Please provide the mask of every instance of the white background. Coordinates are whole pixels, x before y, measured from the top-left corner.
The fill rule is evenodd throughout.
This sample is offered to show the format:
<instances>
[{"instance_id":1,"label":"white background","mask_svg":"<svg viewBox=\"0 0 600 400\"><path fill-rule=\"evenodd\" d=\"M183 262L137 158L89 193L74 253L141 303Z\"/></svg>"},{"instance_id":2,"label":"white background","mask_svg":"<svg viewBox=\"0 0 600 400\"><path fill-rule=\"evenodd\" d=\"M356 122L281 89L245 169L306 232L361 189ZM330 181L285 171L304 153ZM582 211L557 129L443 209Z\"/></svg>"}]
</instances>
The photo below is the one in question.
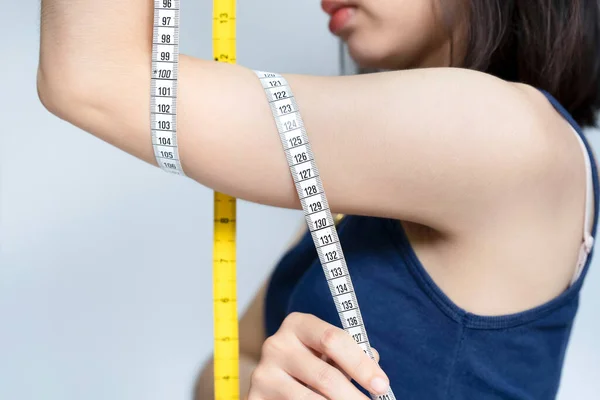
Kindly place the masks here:
<instances>
[{"instance_id":1,"label":"white background","mask_svg":"<svg viewBox=\"0 0 600 400\"><path fill-rule=\"evenodd\" d=\"M2 1L2 59L0 66L0 400L189 399L193 382L203 360L210 354L212 343L212 301L211 268L212 246L212 192L190 180L168 175L123 153L49 114L38 101L35 84L39 37L39 0ZM257 0L238 3L238 62L248 67L270 71L333 75L339 73L337 41L326 30L327 21L317 2ZM301 212L238 202L238 296L241 312L277 260L301 222ZM600 307L600 266L597 258L583 291L581 305L564 372L560 399L593 399L600 391L600 324L597 311ZM181 52L211 59L211 1L183 1ZM159 217L155 209L167 206L173 211L169 218Z\"/></svg>"}]
</instances>

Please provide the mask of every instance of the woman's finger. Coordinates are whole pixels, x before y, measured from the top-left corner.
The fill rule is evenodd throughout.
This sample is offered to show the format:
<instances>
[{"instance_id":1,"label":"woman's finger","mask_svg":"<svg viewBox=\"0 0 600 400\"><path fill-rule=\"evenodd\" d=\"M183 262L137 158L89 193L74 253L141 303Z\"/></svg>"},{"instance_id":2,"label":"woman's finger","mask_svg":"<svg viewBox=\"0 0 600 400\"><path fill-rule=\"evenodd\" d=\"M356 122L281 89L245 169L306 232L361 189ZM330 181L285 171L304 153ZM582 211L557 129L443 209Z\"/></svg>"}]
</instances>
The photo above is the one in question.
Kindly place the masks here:
<instances>
[{"instance_id":1,"label":"woman's finger","mask_svg":"<svg viewBox=\"0 0 600 400\"><path fill-rule=\"evenodd\" d=\"M284 371L278 368L270 368L269 366L259 365L254 371L252 375L251 385L247 400L328 400L310 388L305 386Z\"/></svg>"},{"instance_id":2,"label":"woman's finger","mask_svg":"<svg viewBox=\"0 0 600 400\"><path fill-rule=\"evenodd\" d=\"M341 371L348 380L352 380L352 379L349 374L344 371L337 363L324 354L322 356L321 354L321 359ZM376 362L379 363L380 357L378 352L375 348L371 348L372 351Z\"/></svg>"},{"instance_id":3,"label":"woman's finger","mask_svg":"<svg viewBox=\"0 0 600 400\"><path fill-rule=\"evenodd\" d=\"M342 371L330 364L320 358L314 356L312 352L307 348L302 346L302 350L298 350L294 352L294 359L290 359L284 364L283 368L288 374L302 382L328 399L335 400L368 400L368 398L358 390L344 374Z\"/></svg>"},{"instance_id":4,"label":"woman's finger","mask_svg":"<svg viewBox=\"0 0 600 400\"><path fill-rule=\"evenodd\" d=\"M331 358L335 363L353 379L370 392L377 394L385 394L389 388L389 379L376 362L367 355L345 331L311 315L310 314L291 314L284 322L299 339L304 344Z\"/></svg>"},{"instance_id":5,"label":"woman's finger","mask_svg":"<svg viewBox=\"0 0 600 400\"><path fill-rule=\"evenodd\" d=\"M323 360L337 369L350 381L352 380L352 379L348 373L347 373L336 364L335 361L334 361L325 355L321 355L323 356L321 357Z\"/></svg>"}]
</instances>

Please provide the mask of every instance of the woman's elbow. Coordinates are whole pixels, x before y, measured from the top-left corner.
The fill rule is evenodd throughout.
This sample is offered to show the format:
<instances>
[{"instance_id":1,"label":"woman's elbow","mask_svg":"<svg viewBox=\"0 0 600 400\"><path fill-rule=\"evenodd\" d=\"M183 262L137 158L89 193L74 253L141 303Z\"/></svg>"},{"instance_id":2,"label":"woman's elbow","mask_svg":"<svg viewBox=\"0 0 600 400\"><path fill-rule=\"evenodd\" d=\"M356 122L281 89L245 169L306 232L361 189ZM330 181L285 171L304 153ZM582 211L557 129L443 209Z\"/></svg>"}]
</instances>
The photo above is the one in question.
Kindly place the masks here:
<instances>
[{"instance_id":1,"label":"woman's elbow","mask_svg":"<svg viewBox=\"0 0 600 400\"><path fill-rule=\"evenodd\" d=\"M59 72L58 68L54 68L52 72L40 65L37 71L36 84L38 97L43 106L51 113L62 119L69 121L74 117L73 114L77 109L74 105L78 104L80 107L87 97L86 90L80 85L76 84L77 79L65 73Z\"/></svg>"}]
</instances>

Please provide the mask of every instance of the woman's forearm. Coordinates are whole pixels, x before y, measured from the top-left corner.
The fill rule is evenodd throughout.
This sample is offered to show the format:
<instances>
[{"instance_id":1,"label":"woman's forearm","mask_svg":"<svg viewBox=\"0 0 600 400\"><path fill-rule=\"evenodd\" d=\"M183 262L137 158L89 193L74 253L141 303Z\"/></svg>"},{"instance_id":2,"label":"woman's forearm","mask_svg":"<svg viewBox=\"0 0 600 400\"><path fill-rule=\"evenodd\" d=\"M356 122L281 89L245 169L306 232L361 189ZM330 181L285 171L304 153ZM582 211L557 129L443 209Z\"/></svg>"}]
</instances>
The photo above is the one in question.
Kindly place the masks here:
<instances>
[{"instance_id":1,"label":"woman's forearm","mask_svg":"<svg viewBox=\"0 0 600 400\"><path fill-rule=\"evenodd\" d=\"M38 71L38 92L43 103L57 115L72 122L77 116L68 115L72 109L82 107L95 101L94 106L105 106L106 99L127 95L127 85L140 80L140 68L147 70L149 80L152 43L153 16L154 0L42 0L40 49ZM115 91L122 88L120 92Z\"/></svg>"},{"instance_id":2,"label":"woman's forearm","mask_svg":"<svg viewBox=\"0 0 600 400\"><path fill-rule=\"evenodd\" d=\"M87 84L95 82L102 75L107 78L115 74L124 74L123 67L134 60L149 59L152 47L153 11L153 0L42 0L41 19L40 69L54 77L69 78L70 82L80 80Z\"/></svg>"},{"instance_id":3,"label":"woman's forearm","mask_svg":"<svg viewBox=\"0 0 600 400\"><path fill-rule=\"evenodd\" d=\"M150 163L154 163L152 148L148 141L150 129L148 105L150 94L152 36L154 8L154 0L42 0L40 50L37 80L38 94L45 107L55 115L129 153ZM114 132L110 135L104 134L104 131Z\"/></svg>"}]
</instances>

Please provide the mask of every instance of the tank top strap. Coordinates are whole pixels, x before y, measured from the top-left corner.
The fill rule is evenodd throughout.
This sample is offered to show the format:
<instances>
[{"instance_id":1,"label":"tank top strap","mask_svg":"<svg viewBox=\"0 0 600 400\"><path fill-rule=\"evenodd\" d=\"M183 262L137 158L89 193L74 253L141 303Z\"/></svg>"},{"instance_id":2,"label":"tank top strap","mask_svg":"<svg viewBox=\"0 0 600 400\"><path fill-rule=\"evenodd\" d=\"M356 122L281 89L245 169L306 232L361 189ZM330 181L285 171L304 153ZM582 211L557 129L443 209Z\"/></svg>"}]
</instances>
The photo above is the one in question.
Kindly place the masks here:
<instances>
[{"instance_id":1,"label":"tank top strap","mask_svg":"<svg viewBox=\"0 0 600 400\"><path fill-rule=\"evenodd\" d=\"M574 284L581 275L588 257L594 245L594 236L592 232L594 207L593 190L593 180L591 166L592 162L591 162L582 139L577 133L577 132L573 127L573 131L577 136L578 140L584 153L585 160L587 181L586 188L586 200L583 233L583 241L580 248L578 259L574 274L571 281L571 285Z\"/></svg>"},{"instance_id":2,"label":"tank top strap","mask_svg":"<svg viewBox=\"0 0 600 400\"><path fill-rule=\"evenodd\" d=\"M572 131L576 136L581 147L584 157L586 169L586 197L585 212L583 224L582 242L580 248L578 258L570 285L574 285L582 280L589 267L589 261L594 247L598 216L598 173L594 155L590 145L582 129L573 118L569 112L547 91L541 90L541 91L558 112L565 118L570 125Z\"/></svg>"}]
</instances>

